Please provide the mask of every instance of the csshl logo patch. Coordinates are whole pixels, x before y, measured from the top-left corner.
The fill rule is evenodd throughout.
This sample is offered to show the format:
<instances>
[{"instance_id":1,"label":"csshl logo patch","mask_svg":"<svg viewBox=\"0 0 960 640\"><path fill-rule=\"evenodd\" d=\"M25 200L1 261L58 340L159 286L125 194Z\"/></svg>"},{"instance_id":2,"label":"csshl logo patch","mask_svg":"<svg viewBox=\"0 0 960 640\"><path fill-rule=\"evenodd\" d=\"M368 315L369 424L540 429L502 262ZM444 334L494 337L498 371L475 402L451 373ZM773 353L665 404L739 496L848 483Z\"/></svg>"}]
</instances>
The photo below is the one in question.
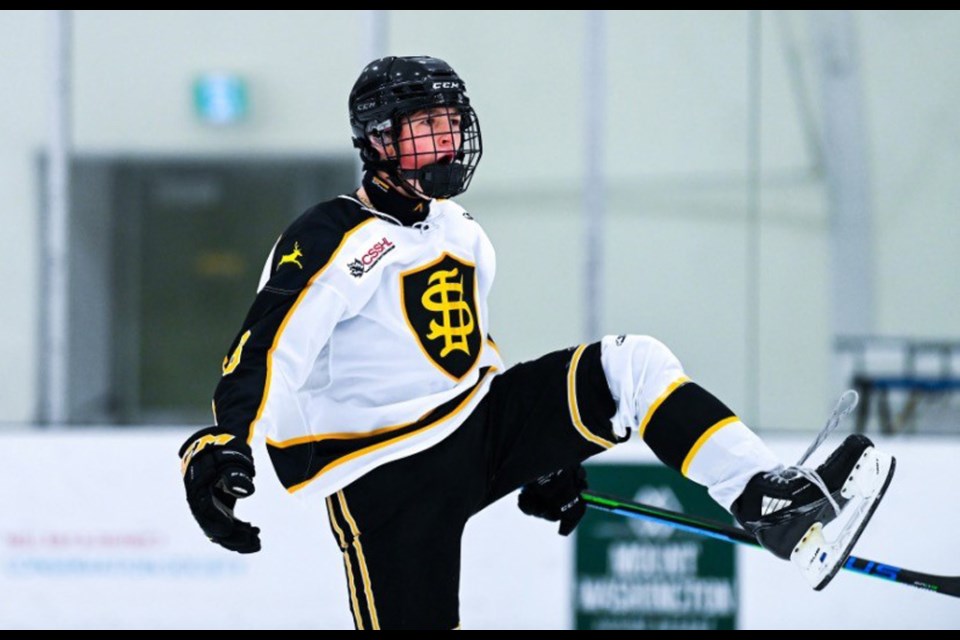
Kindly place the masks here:
<instances>
[{"instance_id":1,"label":"csshl logo patch","mask_svg":"<svg viewBox=\"0 0 960 640\"><path fill-rule=\"evenodd\" d=\"M368 272L389 252L397 247L388 238L384 237L374 244L361 256L348 263L347 267L351 275L357 278L361 277Z\"/></svg>"}]
</instances>

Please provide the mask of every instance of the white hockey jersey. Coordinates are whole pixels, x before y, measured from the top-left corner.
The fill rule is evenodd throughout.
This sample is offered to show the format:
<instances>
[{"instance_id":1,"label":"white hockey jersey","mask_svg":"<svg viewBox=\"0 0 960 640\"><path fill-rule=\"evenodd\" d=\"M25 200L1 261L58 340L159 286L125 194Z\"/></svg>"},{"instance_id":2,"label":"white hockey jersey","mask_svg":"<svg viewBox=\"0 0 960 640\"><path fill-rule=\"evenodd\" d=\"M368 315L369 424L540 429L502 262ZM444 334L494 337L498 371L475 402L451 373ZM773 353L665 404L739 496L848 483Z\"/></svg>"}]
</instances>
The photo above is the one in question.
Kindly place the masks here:
<instances>
[{"instance_id":1,"label":"white hockey jersey","mask_svg":"<svg viewBox=\"0 0 960 640\"><path fill-rule=\"evenodd\" d=\"M223 376L213 397L217 425L249 441L261 431L279 478L290 493L326 496L380 465L427 449L455 431L487 393L491 379L505 368L488 332L487 300L496 269L493 247L478 223L452 200L434 200L425 221L410 227L345 195L309 209L282 234L266 262L257 297L223 365Z\"/></svg>"}]
</instances>

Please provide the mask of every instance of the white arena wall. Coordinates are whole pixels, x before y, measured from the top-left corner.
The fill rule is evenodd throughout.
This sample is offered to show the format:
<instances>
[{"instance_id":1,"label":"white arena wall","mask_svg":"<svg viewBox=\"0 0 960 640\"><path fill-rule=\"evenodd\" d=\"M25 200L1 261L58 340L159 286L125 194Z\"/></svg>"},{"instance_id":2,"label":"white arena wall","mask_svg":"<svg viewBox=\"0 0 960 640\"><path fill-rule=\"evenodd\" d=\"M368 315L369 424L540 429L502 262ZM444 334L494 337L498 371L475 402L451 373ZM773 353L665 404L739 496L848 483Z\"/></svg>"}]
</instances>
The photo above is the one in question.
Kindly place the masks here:
<instances>
[{"instance_id":1,"label":"white arena wall","mask_svg":"<svg viewBox=\"0 0 960 640\"><path fill-rule=\"evenodd\" d=\"M250 556L235 555L206 542L191 518L184 499L176 451L189 430L173 427L141 430L93 429L53 432L13 430L0 433L0 628L347 628L351 627L343 565L321 508L284 495L264 455L259 456L258 493L239 505L239 514L262 527L263 552ZM555 533L555 525L521 515L511 495L474 519L465 534L461 597L462 625L474 629L562 629L571 626L573 544ZM738 550L740 628L959 628L960 602L944 596L844 572L822 593L812 592L792 566L759 551L745 548ZM898 475L854 555L930 573L960 574L953 548L960 519L951 490L960 480L960 443L943 439L886 439L879 443L898 457ZM601 456L596 462L653 461L644 446L634 442ZM806 438L769 438L776 452L791 462L804 450Z\"/></svg>"}]
</instances>

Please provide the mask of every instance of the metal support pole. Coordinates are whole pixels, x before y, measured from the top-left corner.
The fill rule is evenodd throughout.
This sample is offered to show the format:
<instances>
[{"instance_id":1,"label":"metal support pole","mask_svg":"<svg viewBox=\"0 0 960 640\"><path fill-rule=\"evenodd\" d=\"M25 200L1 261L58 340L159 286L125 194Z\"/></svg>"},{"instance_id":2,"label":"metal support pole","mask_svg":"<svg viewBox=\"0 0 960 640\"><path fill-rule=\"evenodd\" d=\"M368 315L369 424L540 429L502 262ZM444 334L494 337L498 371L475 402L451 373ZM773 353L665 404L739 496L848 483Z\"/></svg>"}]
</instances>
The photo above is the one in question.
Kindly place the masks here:
<instances>
[{"instance_id":1,"label":"metal support pole","mask_svg":"<svg viewBox=\"0 0 960 640\"><path fill-rule=\"evenodd\" d=\"M853 14L847 10L811 11L816 50L819 54L824 132L823 141L831 224L832 285L835 335L869 335L873 332L875 295L872 225L872 210L863 96Z\"/></svg>"},{"instance_id":2,"label":"metal support pole","mask_svg":"<svg viewBox=\"0 0 960 640\"><path fill-rule=\"evenodd\" d=\"M69 201L71 138L71 10L51 10L52 34L52 82L46 194L47 209L44 245L44 335L42 402L41 421L50 424L59 424L68 421L68 363L69 245Z\"/></svg>"},{"instance_id":3,"label":"metal support pole","mask_svg":"<svg viewBox=\"0 0 960 640\"><path fill-rule=\"evenodd\" d=\"M747 208L748 212L746 258L746 343L745 347L746 363L746 420L757 427L760 419L760 284L761 262L761 184L762 162L761 152L762 84L762 10L750 10L748 32L748 111L747 134Z\"/></svg>"},{"instance_id":4,"label":"metal support pole","mask_svg":"<svg viewBox=\"0 0 960 640\"><path fill-rule=\"evenodd\" d=\"M604 296L603 278L604 274L603 247L606 211L606 199L603 160L604 154L606 78L605 43L605 12L601 10L587 10L586 15L586 26L584 60L584 93L585 101L584 138L585 154L583 196L583 223L585 241L584 282L584 332L586 341L597 340L600 336Z\"/></svg>"}]
</instances>

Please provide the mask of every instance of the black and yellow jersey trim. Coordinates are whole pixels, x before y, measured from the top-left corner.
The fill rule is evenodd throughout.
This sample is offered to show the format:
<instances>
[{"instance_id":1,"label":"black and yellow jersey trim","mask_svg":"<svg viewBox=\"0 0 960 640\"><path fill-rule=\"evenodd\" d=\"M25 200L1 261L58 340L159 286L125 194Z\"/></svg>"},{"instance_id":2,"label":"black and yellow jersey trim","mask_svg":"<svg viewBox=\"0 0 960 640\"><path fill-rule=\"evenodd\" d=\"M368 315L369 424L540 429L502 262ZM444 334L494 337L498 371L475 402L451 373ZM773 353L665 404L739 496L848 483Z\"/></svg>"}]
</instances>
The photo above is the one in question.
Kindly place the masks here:
<instances>
[{"instance_id":1,"label":"black and yellow jersey trim","mask_svg":"<svg viewBox=\"0 0 960 640\"><path fill-rule=\"evenodd\" d=\"M461 393L412 422L384 427L367 432L335 432L300 437L280 442L267 439L267 449L279 478L284 487L292 494L303 488L326 472L350 461L420 434L439 425L462 411L477 394L488 377L498 370L495 366L481 368L477 382Z\"/></svg>"}]
</instances>

